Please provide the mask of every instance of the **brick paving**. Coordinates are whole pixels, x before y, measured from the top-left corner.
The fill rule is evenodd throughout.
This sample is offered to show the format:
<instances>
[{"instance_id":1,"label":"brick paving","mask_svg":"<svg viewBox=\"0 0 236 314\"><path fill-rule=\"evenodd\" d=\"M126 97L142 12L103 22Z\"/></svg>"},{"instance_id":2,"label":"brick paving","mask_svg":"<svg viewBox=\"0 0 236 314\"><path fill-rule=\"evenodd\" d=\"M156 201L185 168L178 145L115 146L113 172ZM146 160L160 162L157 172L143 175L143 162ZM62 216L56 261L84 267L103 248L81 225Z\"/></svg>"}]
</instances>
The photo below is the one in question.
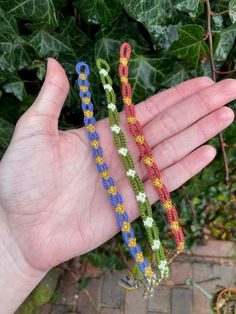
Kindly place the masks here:
<instances>
[{"instance_id":1,"label":"brick paving","mask_svg":"<svg viewBox=\"0 0 236 314\"><path fill-rule=\"evenodd\" d=\"M44 314L53 313L108 314L210 314L210 300L195 288L191 286L186 285L185 280L190 279L199 284L210 293L214 293L222 287L236 287L236 244L228 242L209 241L207 245L196 248L189 252L180 256L172 263L171 268L170 278L162 283L155 291L154 297L148 300L142 298L142 289L131 292L124 292L117 284L120 278L125 276L126 270L120 271L113 271L102 272L91 265L87 271L86 275L93 277L86 289L77 294L68 295L64 295L64 305L62 303L63 297L58 300L57 304L52 308L45 306L40 313ZM58 311L55 309L58 305ZM67 304L67 308L63 307Z\"/></svg>"}]
</instances>

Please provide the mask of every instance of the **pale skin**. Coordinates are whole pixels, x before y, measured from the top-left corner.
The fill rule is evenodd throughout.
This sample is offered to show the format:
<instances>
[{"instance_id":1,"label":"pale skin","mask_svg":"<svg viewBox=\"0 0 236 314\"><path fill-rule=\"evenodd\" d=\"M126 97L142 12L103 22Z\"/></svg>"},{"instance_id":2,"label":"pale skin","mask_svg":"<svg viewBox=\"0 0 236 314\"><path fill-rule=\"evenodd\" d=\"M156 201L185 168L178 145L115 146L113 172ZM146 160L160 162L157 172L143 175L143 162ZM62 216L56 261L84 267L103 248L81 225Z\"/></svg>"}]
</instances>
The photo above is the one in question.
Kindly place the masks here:
<instances>
[{"instance_id":1,"label":"pale skin","mask_svg":"<svg viewBox=\"0 0 236 314\"><path fill-rule=\"evenodd\" d=\"M30 108L18 120L12 140L0 163L0 288L1 302L0 313L13 313L32 290L51 268L66 260L83 254L99 246L119 232L114 211L103 188L93 160L87 138L86 130L82 128L65 131L58 130L58 119L69 89L69 84L65 72L55 59L49 58L44 84L37 98ZM163 179L169 191L173 191L199 172L214 159L216 152L214 148L204 143L231 124L234 118L233 111L224 105L236 98L236 81L229 79L216 84L210 78L202 77L182 83L176 87L155 95L136 106L137 116L143 126L146 138L153 149L154 156L161 171ZM113 140L107 118L97 123L105 158L112 174L123 197L130 220L136 219L139 214L133 191L123 170ZM137 172L143 180L146 192L152 203L157 202L157 196L147 176L145 168L139 158L138 151L128 132L124 112L121 115L121 125L127 139L127 144L134 158Z\"/></svg>"}]
</instances>

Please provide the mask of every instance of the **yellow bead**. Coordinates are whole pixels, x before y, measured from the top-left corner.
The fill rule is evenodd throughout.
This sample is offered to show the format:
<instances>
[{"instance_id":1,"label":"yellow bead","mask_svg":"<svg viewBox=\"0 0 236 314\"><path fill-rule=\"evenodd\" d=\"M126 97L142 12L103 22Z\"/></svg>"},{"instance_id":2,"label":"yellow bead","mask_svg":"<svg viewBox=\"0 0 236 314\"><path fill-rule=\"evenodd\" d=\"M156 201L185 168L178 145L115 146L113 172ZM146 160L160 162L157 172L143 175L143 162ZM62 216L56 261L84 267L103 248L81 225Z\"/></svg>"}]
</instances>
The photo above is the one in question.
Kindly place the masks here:
<instances>
[{"instance_id":1,"label":"yellow bead","mask_svg":"<svg viewBox=\"0 0 236 314\"><path fill-rule=\"evenodd\" d=\"M145 268L145 275L150 277L154 275L153 274L152 270L150 266L149 266Z\"/></svg>"},{"instance_id":2,"label":"yellow bead","mask_svg":"<svg viewBox=\"0 0 236 314\"><path fill-rule=\"evenodd\" d=\"M184 242L180 242L177 249L178 249L179 253L180 252L184 251L185 245L185 243Z\"/></svg>"},{"instance_id":3,"label":"yellow bead","mask_svg":"<svg viewBox=\"0 0 236 314\"><path fill-rule=\"evenodd\" d=\"M139 135L135 137L135 141L140 144L143 144L144 140L144 137L140 135Z\"/></svg>"},{"instance_id":4,"label":"yellow bead","mask_svg":"<svg viewBox=\"0 0 236 314\"><path fill-rule=\"evenodd\" d=\"M151 166L152 166L153 162L153 158L149 156L145 158L144 161L146 165Z\"/></svg>"},{"instance_id":5,"label":"yellow bead","mask_svg":"<svg viewBox=\"0 0 236 314\"><path fill-rule=\"evenodd\" d=\"M109 173L106 171L105 171L101 172L101 174L102 178L107 179L109 178Z\"/></svg>"},{"instance_id":6,"label":"yellow bead","mask_svg":"<svg viewBox=\"0 0 236 314\"><path fill-rule=\"evenodd\" d=\"M123 224L122 231L125 232L129 232L130 230L130 223L128 222L124 222Z\"/></svg>"},{"instance_id":7,"label":"yellow bead","mask_svg":"<svg viewBox=\"0 0 236 314\"><path fill-rule=\"evenodd\" d=\"M121 76L121 82L122 82L126 84L128 83L128 78L125 76Z\"/></svg>"},{"instance_id":8,"label":"yellow bead","mask_svg":"<svg viewBox=\"0 0 236 314\"><path fill-rule=\"evenodd\" d=\"M120 213L123 214L124 214L124 205L123 204L119 204L116 208L115 210Z\"/></svg>"},{"instance_id":9,"label":"yellow bead","mask_svg":"<svg viewBox=\"0 0 236 314\"><path fill-rule=\"evenodd\" d=\"M88 87L84 85L80 85L80 90L84 92L88 91Z\"/></svg>"},{"instance_id":10,"label":"yellow bead","mask_svg":"<svg viewBox=\"0 0 236 314\"><path fill-rule=\"evenodd\" d=\"M178 231L179 229L179 225L178 221L173 221L171 225L171 229L174 231Z\"/></svg>"},{"instance_id":11,"label":"yellow bead","mask_svg":"<svg viewBox=\"0 0 236 314\"><path fill-rule=\"evenodd\" d=\"M93 116L93 112L88 110L87 109L84 113L84 116L88 118L91 118Z\"/></svg>"},{"instance_id":12,"label":"yellow bead","mask_svg":"<svg viewBox=\"0 0 236 314\"><path fill-rule=\"evenodd\" d=\"M79 73L79 78L83 80L86 80L87 79L87 75L83 73L81 73L80 75Z\"/></svg>"},{"instance_id":13,"label":"yellow bead","mask_svg":"<svg viewBox=\"0 0 236 314\"><path fill-rule=\"evenodd\" d=\"M137 262L142 263L143 263L144 259L143 254L141 253L137 253L136 260Z\"/></svg>"},{"instance_id":14,"label":"yellow bead","mask_svg":"<svg viewBox=\"0 0 236 314\"><path fill-rule=\"evenodd\" d=\"M97 157L96 158L96 162L101 165L104 163L104 158L99 156Z\"/></svg>"},{"instance_id":15,"label":"yellow bead","mask_svg":"<svg viewBox=\"0 0 236 314\"><path fill-rule=\"evenodd\" d=\"M119 59L119 60L122 65L125 66L128 64L128 60L124 57L122 58Z\"/></svg>"},{"instance_id":16,"label":"yellow bead","mask_svg":"<svg viewBox=\"0 0 236 314\"><path fill-rule=\"evenodd\" d=\"M172 205L173 207L171 200L167 201L164 203L164 208L168 210L172 209Z\"/></svg>"},{"instance_id":17,"label":"yellow bead","mask_svg":"<svg viewBox=\"0 0 236 314\"><path fill-rule=\"evenodd\" d=\"M95 140L91 142L91 146L97 148L98 148L99 144L97 140Z\"/></svg>"},{"instance_id":18,"label":"yellow bead","mask_svg":"<svg viewBox=\"0 0 236 314\"><path fill-rule=\"evenodd\" d=\"M117 189L115 186L110 186L109 190L108 188L108 193L114 195L116 195Z\"/></svg>"},{"instance_id":19,"label":"yellow bead","mask_svg":"<svg viewBox=\"0 0 236 314\"><path fill-rule=\"evenodd\" d=\"M154 186L159 187L157 188L162 188L163 184L161 179L157 178L156 177L153 181Z\"/></svg>"},{"instance_id":20,"label":"yellow bead","mask_svg":"<svg viewBox=\"0 0 236 314\"><path fill-rule=\"evenodd\" d=\"M128 117L127 119L128 123L133 124L136 122L136 118L134 117Z\"/></svg>"},{"instance_id":21,"label":"yellow bead","mask_svg":"<svg viewBox=\"0 0 236 314\"><path fill-rule=\"evenodd\" d=\"M90 124L86 127L87 129L87 130L93 133L95 131L95 127L91 124Z\"/></svg>"},{"instance_id":22,"label":"yellow bead","mask_svg":"<svg viewBox=\"0 0 236 314\"><path fill-rule=\"evenodd\" d=\"M83 99L82 97L82 102L86 104L89 104L91 102L90 98L86 97L84 97Z\"/></svg>"},{"instance_id":23,"label":"yellow bead","mask_svg":"<svg viewBox=\"0 0 236 314\"><path fill-rule=\"evenodd\" d=\"M136 238L131 238L130 237L128 246L131 247L136 247Z\"/></svg>"},{"instance_id":24,"label":"yellow bead","mask_svg":"<svg viewBox=\"0 0 236 314\"><path fill-rule=\"evenodd\" d=\"M126 105L131 105L132 103L132 101L130 97L125 97L124 96L123 101Z\"/></svg>"}]
</instances>

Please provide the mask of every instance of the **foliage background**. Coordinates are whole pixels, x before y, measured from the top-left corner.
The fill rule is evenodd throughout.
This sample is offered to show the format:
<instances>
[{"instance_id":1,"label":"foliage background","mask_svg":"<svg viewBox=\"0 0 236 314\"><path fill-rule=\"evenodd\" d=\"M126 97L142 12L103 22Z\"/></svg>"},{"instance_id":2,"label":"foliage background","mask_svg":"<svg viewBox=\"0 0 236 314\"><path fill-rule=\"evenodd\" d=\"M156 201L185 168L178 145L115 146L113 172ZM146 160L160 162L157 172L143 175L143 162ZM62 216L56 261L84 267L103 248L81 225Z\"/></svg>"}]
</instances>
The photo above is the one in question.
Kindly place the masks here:
<instances>
[{"instance_id":1,"label":"foliage background","mask_svg":"<svg viewBox=\"0 0 236 314\"><path fill-rule=\"evenodd\" d=\"M140 102L155 93L175 85L183 81L200 75L211 76L209 50L206 38L207 20L205 2L201 0L111 0L104 1L93 0L10 0L0 0L0 156L2 156L11 138L16 121L31 104L37 95L44 79L46 59L50 56L58 59L67 72L71 85L70 93L61 113L59 124L60 129L79 128L82 124L82 113L75 84L75 64L81 59L86 60L92 68L91 84L97 120L108 116L94 60L100 56L112 64L116 90L119 94L117 63L120 42L129 41L133 48L130 70L130 78L133 88L135 103ZM173 194L180 213L181 222L186 233L187 246L190 246L210 237L221 239L232 240L236 238L235 208L236 148L227 148L227 153L232 183L230 189L225 189L222 154L220 153L210 166ZM215 13L212 17L212 24L214 44L214 58L218 70L226 71L235 69L236 51L235 43L236 33L236 0L213 0L210 5ZM101 267L120 268L124 266L121 241L120 234L96 250L85 255L82 259L88 258ZM168 246L173 245L165 227L166 217L157 203L156 218L160 223L163 238ZM230 145L236 145L236 125L235 123L224 132L225 142ZM140 224L136 223L135 228L141 243L144 235ZM216 138L210 142L219 149L218 139ZM218 75L216 80L220 80L231 75ZM122 109L120 97L118 97L118 106ZM234 101L230 107L236 108Z\"/></svg>"}]
</instances>

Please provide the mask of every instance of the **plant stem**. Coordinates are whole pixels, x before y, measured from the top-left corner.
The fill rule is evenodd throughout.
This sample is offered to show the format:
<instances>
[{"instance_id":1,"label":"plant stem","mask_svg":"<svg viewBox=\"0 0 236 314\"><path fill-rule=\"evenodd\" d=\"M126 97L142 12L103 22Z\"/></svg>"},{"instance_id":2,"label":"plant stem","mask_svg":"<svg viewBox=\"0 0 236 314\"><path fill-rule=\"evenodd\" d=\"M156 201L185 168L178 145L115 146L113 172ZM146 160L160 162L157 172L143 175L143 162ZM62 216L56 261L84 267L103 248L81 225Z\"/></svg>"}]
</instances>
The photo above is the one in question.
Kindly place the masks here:
<instances>
[{"instance_id":1,"label":"plant stem","mask_svg":"<svg viewBox=\"0 0 236 314\"><path fill-rule=\"evenodd\" d=\"M235 150L236 146L236 145L232 145L224 144L225 148L234 148Z\"/></svg>"},{"instance_id":2,"label":"plant stem","mask_svg":"<svg viewBox=\"0 0 236 314\"><path fill-rule=\"evenodd\" d=\"M210 11L210 14L213 16L218 16L226 14L230 13L229 12L229 10L224 10L226 11L218 12Z\"/></svg>"},{"instance_id":3,"label":"plant stem","mask_svg":"<svg viewBox=\"0 0 236 314\"><path fill-rule=\"evenodd\" d=\"M212 74L212 78L216 83L216 75L217 71L215 66L214 57L213 41L211 25L211 21L212 13L211 9L210 0L206 0L207 14L207 30L209 47L210 55L211 70ZM218 134L221 151L223 156L224 163L225 183L226 187L229 187L230 182L229 173L229 169L227 155L225 149L225 145L223 135L221 132Z\"/></svg>"},{"instance_id":4,"label":"plant stem","mask_svg":"<svg viewBox=\"0 0 236 314\"><path fill-rule=\"evenodd\" d=\"M236 72L236 69L233 70L225 71L223 71L215 70L215 73L221 75L225 75L232 74Z\"/></svg>"}]
</instances>

